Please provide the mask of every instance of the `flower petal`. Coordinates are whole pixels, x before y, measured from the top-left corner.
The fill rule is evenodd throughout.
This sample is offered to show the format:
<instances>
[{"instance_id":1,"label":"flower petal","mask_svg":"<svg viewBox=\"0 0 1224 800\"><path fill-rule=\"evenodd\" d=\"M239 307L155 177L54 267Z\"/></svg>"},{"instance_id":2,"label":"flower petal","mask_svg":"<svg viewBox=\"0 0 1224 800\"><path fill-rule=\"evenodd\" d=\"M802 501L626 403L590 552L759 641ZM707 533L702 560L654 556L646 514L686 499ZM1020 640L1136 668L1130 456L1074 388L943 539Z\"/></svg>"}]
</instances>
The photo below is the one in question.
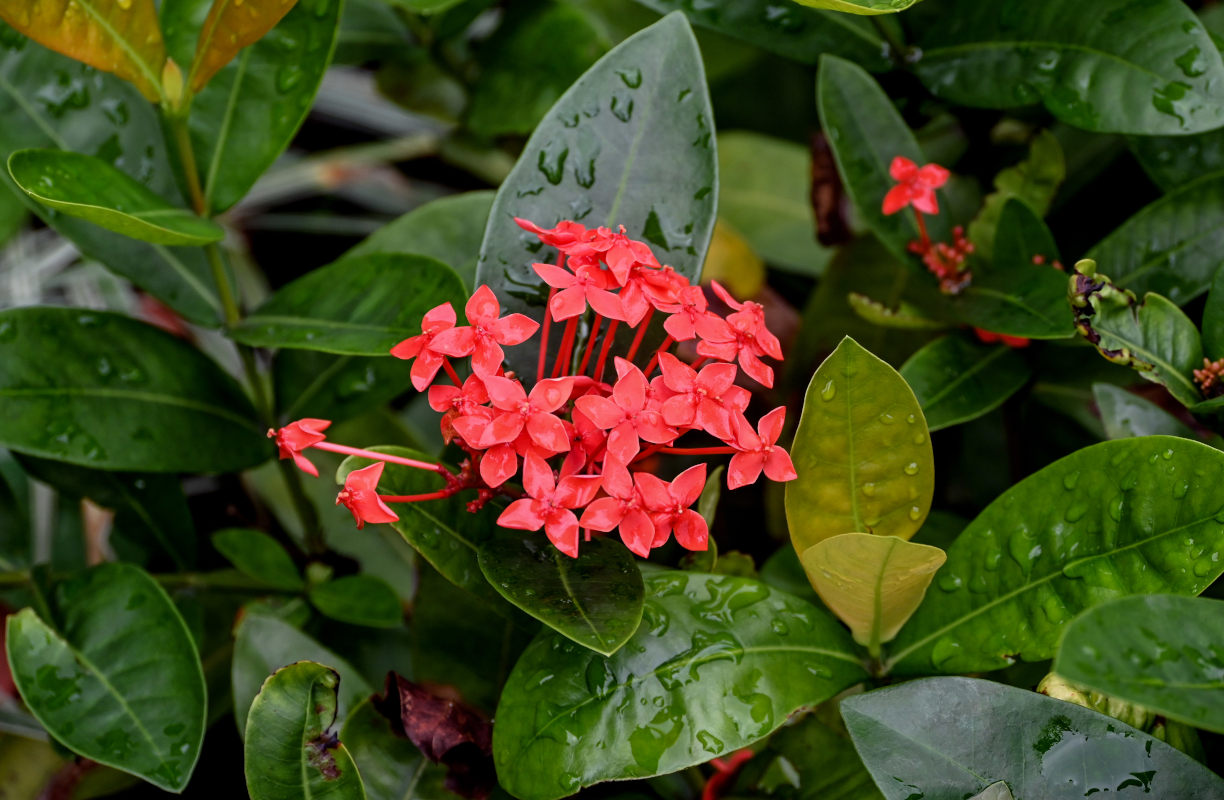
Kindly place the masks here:
<instances>
[{"instance_id":1,"label":"flower petal","mask_svg":"<svg viewBox=\"0 0 1224 800\"><path fill-rule=\"evenodd\" d=\"M537 501L525 498L514 501L499 516L497 522L501 527L532 531L538 530L544 525L544 521L537 511Z\"/></svg>"},{"instance_id":2,"label":"flower petal","mask_svg":"<svg viewBox=\"0 0 1224 800\"><path fill-rule=\"evenodd\" d=\"M514 476L518 467L518 460L516 452L513 446L509 444L500 444L491 448L481 457L479 469L482 478L489 487L498 487Z\"/></svg>"},{"instance_id":3,"label":"flower petal","mask_svg":"<svg viewBox=\"0 0 1224 800\"><path fill-rule=\"evenodd\" d=\"M671 496L677 500L680 504L686 507L695 503L700 496L706 481L706 464L703 462L686 469L673 479L669 491Z\"/></svg>"},{"instance_id":4,"label":"flower petal","mask_svg":"<svg viewBox=\"0 0 1224 800\"><path fill-rule=\"evenodd\" d=\"M542 458L534 454L530 454L525 457L523 473L523 485L528 494L534 498L540 499L553 496L555 489L555 484L552 470Z\"/></svg>"},{"instance_id":5,"label":"flower petal","mask_svg":"<svg viewBox=\"0 0 1224 800\"><path fill-rule=\"evenodd\" d=\"M550 541L564 554L576 559L578 555L578 521L574 514L568 510L555 515L546 521L545 530Z\"/></svg>"},{"instance_id":6,"label":"flower petal","mask_svg":"<svg viewBox=\"0 0 1224 800\"><path fill-rule=\"evenodd\" d=\"M491 289L486 285L481 285L473 294L465 306L465 314L468 321L474 325L488 325L497 319L500 314L500 303Z\"/></svg>"},{"instance_id":7,"label":"flower petal","mask_svg":"<svg viewBox=\"0 0 1224 800\"><path fill-rule=\"evenodd\" d=\"M708 527L704 518L696 512L691 510L685 510L673 524L676 541L683 547L692 551L703 551L708 549Z\"/></svg>"},{"instance_id":8,"label":"flower petal","mask_svg":"<svg viewBox=\"0 0 1224 800\"><path fill-rule=\"evenodd\" d=\"M490 326L495 340L502 345L511 346L519 344L531 338L540 327L539 323L522 314L511 314L498 320Z\"/></svg>"}]
</instances>

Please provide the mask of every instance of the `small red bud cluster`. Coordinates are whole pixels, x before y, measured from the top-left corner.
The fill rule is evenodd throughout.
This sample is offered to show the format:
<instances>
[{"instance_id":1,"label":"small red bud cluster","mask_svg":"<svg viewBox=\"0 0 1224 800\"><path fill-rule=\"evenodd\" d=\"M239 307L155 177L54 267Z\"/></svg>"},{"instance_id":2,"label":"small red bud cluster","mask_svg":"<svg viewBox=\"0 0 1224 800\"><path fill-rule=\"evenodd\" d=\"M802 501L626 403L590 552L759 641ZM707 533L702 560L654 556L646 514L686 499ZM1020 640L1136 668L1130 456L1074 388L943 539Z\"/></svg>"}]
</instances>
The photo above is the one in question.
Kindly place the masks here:
<instances>
[{"instance_id":1,"label":"small red bud cluster","mask_svg":"<svg viewBox=\"0 0 1224 800\"><path fill-rule=\"evenodd\" d=\"M1205 398L1213 398L1224 394L1224 358L1214 361L1204 358L1202 369L1194 369L1193 376Z\"/></svg>"}]
</instances>

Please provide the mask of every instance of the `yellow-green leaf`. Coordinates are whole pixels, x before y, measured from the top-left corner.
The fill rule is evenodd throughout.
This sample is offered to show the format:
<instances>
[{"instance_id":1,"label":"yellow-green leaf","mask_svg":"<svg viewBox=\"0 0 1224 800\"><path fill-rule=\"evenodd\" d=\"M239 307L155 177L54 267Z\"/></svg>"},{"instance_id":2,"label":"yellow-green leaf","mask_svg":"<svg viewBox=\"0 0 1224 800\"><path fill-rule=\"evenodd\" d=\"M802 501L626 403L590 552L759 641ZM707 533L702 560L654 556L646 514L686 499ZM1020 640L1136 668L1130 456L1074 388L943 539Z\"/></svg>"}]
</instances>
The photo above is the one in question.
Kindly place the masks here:
<instances>
[{"instance_id":1,"label":"yellow-green leaf","mask_svg":"<svg viewBox=\"0 0 1224 800\"><path fill-rule=\"evenodd\" d=\"M858 15L868 15L891 14L904 10L915 4L919 0L794 0L799 4L819 9L823 9Z\"/></svg>"},{"instance_id":2,"label":"yellow-green leaf","mask_svg":"<svg viewBox=\"0 0 1224 800\"><path fill-rule=\"evenodd\" d=\"M926 421L911 388L895 370L847 336L815 373L809 385L791 453L799 477L787 484L785 505L792 541L800 554L822 540L845 533L857 531L908 539L919 529L929 510L934 488L934 464Z\"/></svg>"},{"instance_id":3,"label":"yellow-green leaf","mask_svg":"<svg viewBox=\"0 0 1224 800\"><path fill-rule=\"evenodd\" d=\"M824 602L850 629L855 641L874 651L883 643L892 640L921 603L935 573L946 560L946 553L937 547L908 542L894 536L885 537L862 533L846 533L822 541L802 553L801 561L809 580Z\"/></svg>"},{"instance_id":4,"label":"yellow-green leaf","mask_svg":"<svg viewBox=\"0 0 1224 800\"><path fill-rule=\"evenodd\" d=\"M230 62L241 49L255 43L276 25L295 4L297 0L215 0L201 29L189 75L189 85L192 92L200 91L216 73Z\"/></svg>"},{"instance_id":5,"label":"yellow-green leaf","mask_svg":"<svg viewBox=\"0 0 1224 800\"><path fill-rule=\"evenodd\" d=\"M41 45L103 71L110 72L134 84L147 99L156 103L161 98L160 79L166 56L154 0L0 0L0 18Z\"/></svg>"}]
</instances>

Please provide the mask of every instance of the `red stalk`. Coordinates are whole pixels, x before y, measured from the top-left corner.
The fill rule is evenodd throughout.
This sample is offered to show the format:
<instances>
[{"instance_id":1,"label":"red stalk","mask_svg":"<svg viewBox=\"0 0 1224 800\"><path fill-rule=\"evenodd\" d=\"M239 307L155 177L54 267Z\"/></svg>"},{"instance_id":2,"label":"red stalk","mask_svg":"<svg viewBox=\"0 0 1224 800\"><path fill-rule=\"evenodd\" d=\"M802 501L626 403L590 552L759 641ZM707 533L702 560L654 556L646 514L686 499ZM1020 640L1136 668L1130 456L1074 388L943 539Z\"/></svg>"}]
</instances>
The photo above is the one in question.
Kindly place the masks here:
<instances>
[{"instance_id":1,"label":"red stalk","mask_svg":"<svg viewBox=\"0 0 1224 800\"><path fill-rule=\"evenodd\" d=\"M389 503L410 503L438 499L443 499L449 497L458 490L447 488L436 492L424 494L396 496L397 495L379 495L380 499Z\"/></svg>"},{"instance_id":2,"label":"red stalk","mask_svg":"<svg viewBox=\"0 0 1224 800\"><path fill-rule=\"evenodd\" d=\"M657 452L672 454L699 455L715 455L732 454L738 452L735 448L728 446L714 446L710 447L685 448L665 447L660 447Z\"/></svg>"},{"instance_id":3,"label":"red stalk","mask_svg":"<svg viewBox=\"0 0 1224 800\"><path fill-rule=\"evenodd\" d=\"M537 382L543 379L545 370L551 320L551 302L558 290L554 287L550 287L541 332L541 340L538 359L537 374ZM560 266L563 256L559 256L558 261L558 266Z\"/></svg>"},{"instance_id":4,"label":"red stalk","mask_svg":"<svg viewBox=\"0 0 1224 800\"><path fill-rule=\"evenodd\" d=\"M663 449L663 445L659 445L652 445L645 450L639 453L630 463L632 464L645 459Z\"/></svg>"},{"instance_id":5,"label":"red stalk","mask_svg":"<svg viewBox=\"0 0 1224 800\"><path fill-rule=\"evenodd\" d=\"M598 333L603 321L603 317L597 313L594 318L580 365L577 371L578 376L584 374L589 363L594 349L594 344L598 336Z\"/></svg>"},{"instance_id":6,"label":"red stalk","mask_svg":"<svg viewBox=\"0 0 1224 800\"><path fill-rule=\"evenodd\" d=\"M709 359L705 356L700 356L694 361L689 365L692 369L696 370L705 363Z\"/></svg>"},{"instance_id":7,"label":"red stalk","mask_svg":"<svg viewBox=\"0 0 1224 800\"><path fill-rule=\"evenodd\" d=\"M316 449L377 460L420 469L424 469L436 472L449 474L445 467L439 464L426 462L347 446L323 441L311 446Z\"/></svg>"},{"instance_id":8,"label":"red stalk","mask_svg":"<svg viewBox=\"0 0 1224 800\"><path fill-rule=\"evenodd\" d=\"M653 306L651 306L644 317L639 323L637 332L631 344L626 356L626 360L632 362L635 356L649 326L654 312Z\"/></svg>"},{"instance_id":9,"label":"red stalk","mask_svg":"<svg viewBox=\"0 0 1224 800\"><path fill-rule=\"evenodd\" d=\"M644 371L645 376L649 378L661 354L669 349L675 342L674 338L668 335L656 351L647 365Z\"/></svg>"},{"instance_id":10,"label":"red stalk","mask_svg":"<svg viewBox=\"0 0 1224 800\"><path fill-rule=\"evenodd\" d=\"M592 377L597 381L601 382L610 348L614 340L616 329L620 321L613 319L604 335L600 353Z\"/></svg>"},{"instance_id":11,"label":"red stalk","mask_svg":"<svg viewBox=\"0 0 1224 800\"><path fill-rule=\"evenodd\" d=\"M923 214L915 208L914 212L916 219L922 242L925 248L929 250L931 243L926 228Z\"/></svg>"},{"instance_id":12,"label":"red stalk","mask_svg":"<svg viewBox=\"0 0 1224 800\"><path fill-rule=\"evenodd\" d=\"M462 388L462 382L450 364L448 359L444 357L443 360L443 366L448 375L456 386Z\"/></svg>"},{"instance_id":13,"label":"red stalk","mask_svg":"<svg viewBox=\"0 0 1224 800\"><path fill-rule=\"evenodd\" d=\"M562 373L563 366L568 364L572 358L573 345L576 333L577 323L578 317L573 317L568 322L564 333L563 338L554 366L551 377L558 378Z\"/></svg>"}]
</instances>

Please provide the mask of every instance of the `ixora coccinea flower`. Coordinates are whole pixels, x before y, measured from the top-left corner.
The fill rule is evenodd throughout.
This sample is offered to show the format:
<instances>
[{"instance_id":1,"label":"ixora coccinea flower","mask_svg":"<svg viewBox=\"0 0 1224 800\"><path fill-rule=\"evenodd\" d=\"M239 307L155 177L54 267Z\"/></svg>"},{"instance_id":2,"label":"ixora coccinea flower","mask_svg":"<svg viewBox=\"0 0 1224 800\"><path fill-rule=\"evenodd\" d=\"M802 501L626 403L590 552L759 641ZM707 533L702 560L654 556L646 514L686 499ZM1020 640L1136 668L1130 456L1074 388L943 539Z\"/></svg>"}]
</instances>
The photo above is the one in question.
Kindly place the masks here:
<instances>
[{"instance_id":1,"label":"ixora coccinea flower","mask_svg":"<svg viewBox=\"0 0 1224 800\"><path fill-rule=\"evenodd\" d=\"M478 287L464 308L465 326L448 303L426 313L420 334L395 345L390 354L411 362L412 383L439 415L444 440L467 453L457 472L437 464L326 442L327 420L302 419L273 432L282 457L313 476L318 472L303 453L311 448L372 459L378 463L350 472L337 501L351 510L358 525L397 521L392 505L444 498L469 490L476 492L467 507L474 512L499 495L512 500L497 519L502 527L543 532L562 553L577 557L582 534L617 532L630 551L644 557L673 537L687 550L707 549L707 522L693 508L706 482L707 464L698 462L668 481L640 468L654 454L731 455L727 484L732 489L753 483L762 475L779 482L797 477L788 453L776 443L784 426L785 408L773 409L754 426L745 416L752 393L735 383L742 375L767 388L773 385L773 369L763 359L782 359L781 344L767 327L761 305L737 299L715 282L711 288L730 311L724 316L712 311L702 289L656 259L648 246L617 231L564 221L549 230L520 219L519 224L559 252L555 263L533 265L549 293L542 324L520 314L502 315L499 301L489 286ZM406 497L376 492L385 462L439 473L446 483L439 491ZM504 348L521 345L540 332L536 375L530 385L504 368ZM663 315L664 341L652 352L641 352L646 332L655 314ZM698 358L690 365L669 352L677 341L694 342ZM549 328L555 323L565 325L551 368L548 363ZM611 353L620 324L635 330L624 353ZM579 358L579 320L592 316ZM676 446L680 437L705 437L706 444Z\"/></svg>"}]
</instances>

